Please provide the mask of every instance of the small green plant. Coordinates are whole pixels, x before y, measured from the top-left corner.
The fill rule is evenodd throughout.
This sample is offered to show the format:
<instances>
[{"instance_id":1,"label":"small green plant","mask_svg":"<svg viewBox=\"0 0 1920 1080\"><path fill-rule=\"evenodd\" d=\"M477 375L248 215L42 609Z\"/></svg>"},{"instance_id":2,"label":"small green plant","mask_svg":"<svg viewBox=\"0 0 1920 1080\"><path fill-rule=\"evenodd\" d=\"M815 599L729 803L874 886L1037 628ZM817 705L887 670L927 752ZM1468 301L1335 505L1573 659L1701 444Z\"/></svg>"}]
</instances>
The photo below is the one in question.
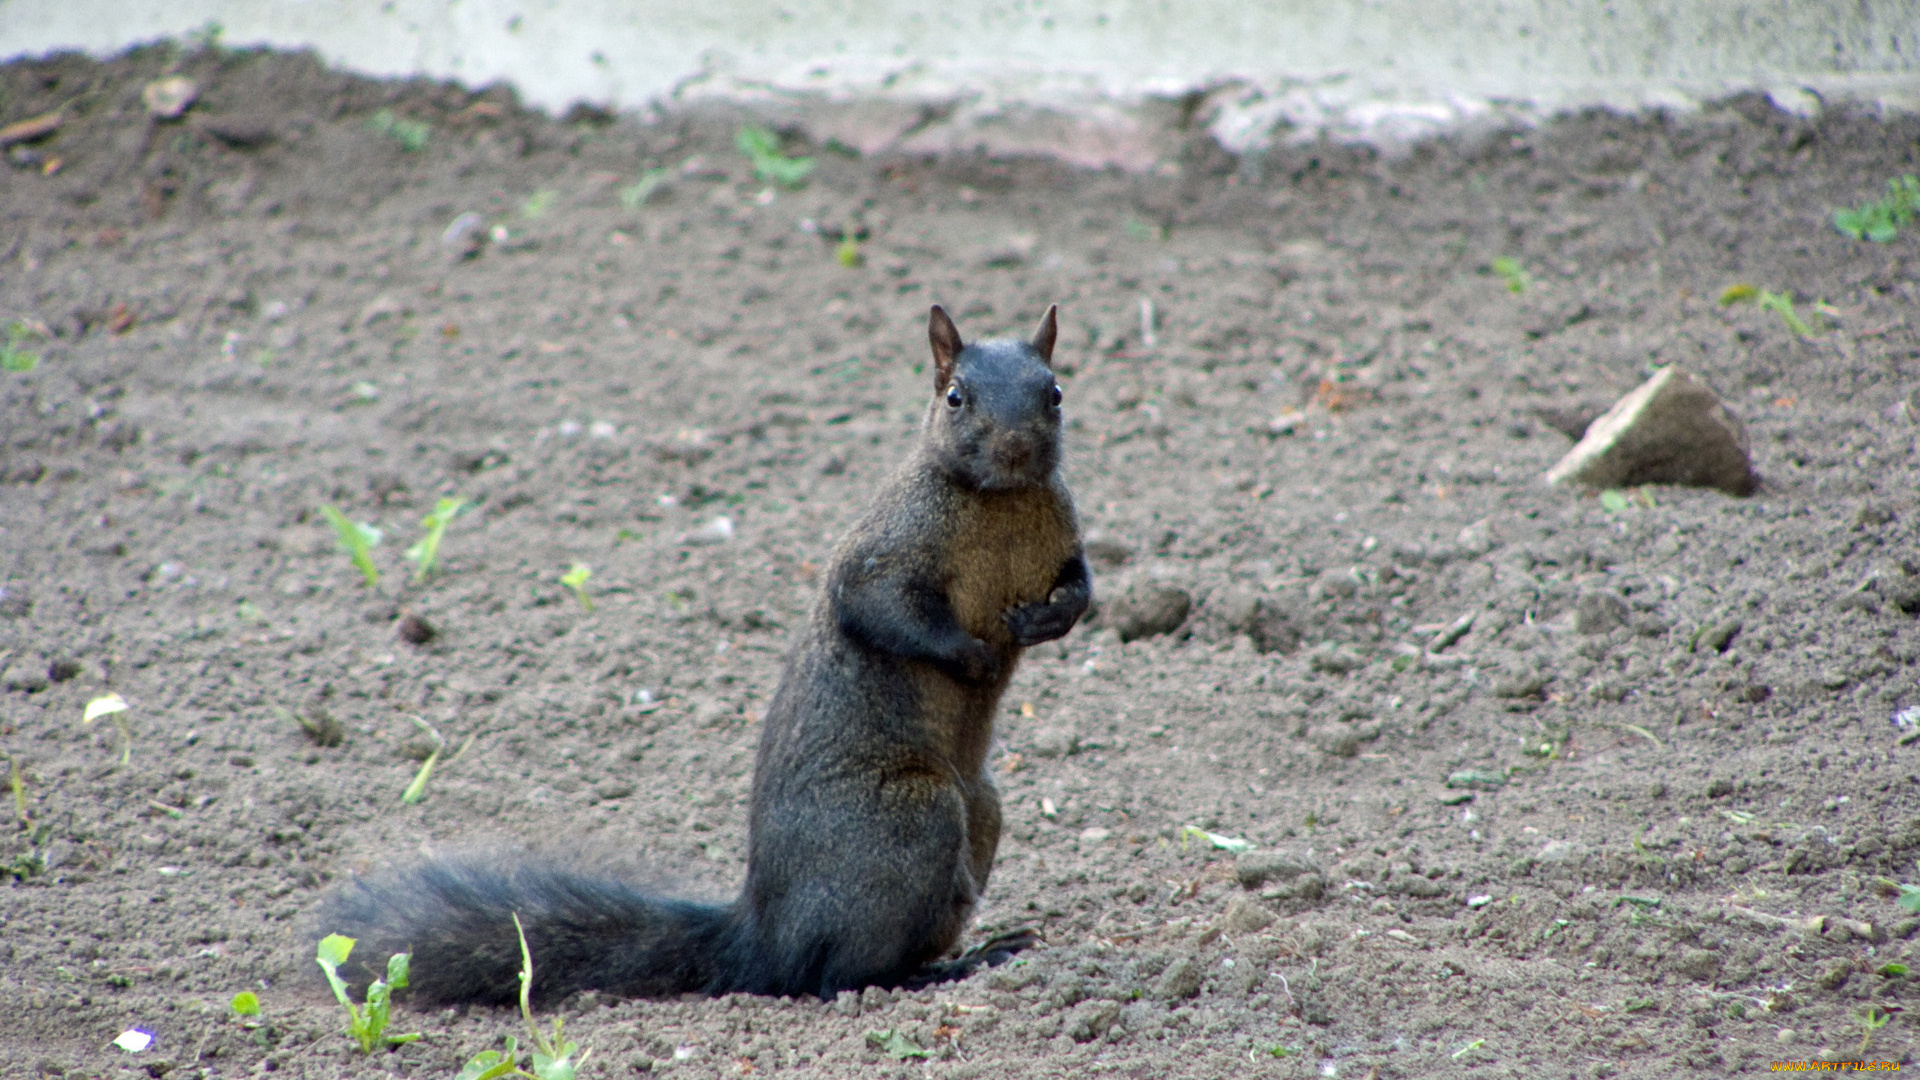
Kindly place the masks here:
<instances>
[{"instance_id":1,"label":"small green plant","mask_svg":"<svg viewBox=\"0 0 1920 1080\"><path fill-rule=\"evenodd\" d=\"M447 528L465 509L469 503L463 498L440 498L432 512L424 518L422 523L427 529L426 535L404 552L404 557L415 565L414 583L423 584L437 565L437 553Z\"/></svg>"},{"instance_id":2,"label":"small green plant","mask_svg":"<svg viewBox=\"0 0 1920 1080\"><path fill-rule=\"evenodd\" d=\"M1251 843L1245 839L1212 833L1196 826L1188 825L1183 828L1181 834L1181 845L1183 849L1187 846L1189 839L1198 839L1213 848L1225 851L1230 854L1239 855L1251 849Z\"/></svg>"},{"instance_id":3,"label":"small green plant","mask_svg":"<svg viewBox=\"0 0 1920 1080\"><path fill-rule=\"evenodd\" d=\"M885 1053L897 1060L903 1061L916 1058L931 1058L931 1053L920 1045L909 1035L899 1029L891 1028L883 1030L870 1030L865 1033L865 1040L868 1046Z\"/></svg>"},{"instance_id":4,"label":"small green plant","mask_svg":"<svg viewBox=\"0 0 1920 1080\"><path fill-rule=\"evenodd\" d=\"M233 996L230 1002L230 1006L236 1014L246 1017L258 1016L262 1012L257 995L250 991L241 991Z\"/></svg>"},{"instance_id":5,"label":"small green plant","mask_svg":"<svg viewBox=\"0 0 1920 1080\"><path fill-rule=\"evenodd\" d=\"M533 964L520 919L516 911L513 916L523 961L519 974L521 1010L533 1044L530 1072L517 1068L518 1040L511 1036L505 1038L506 1051L484 1051L468 1061L457 1075L456 1080L497 1080L502 1077L524 1077L528 1080L575 1080L579 1068L584 1065L591 1052L564 1038L562 1018L555 1016L551 1034L547 1035L534 1023L530 1006L530 991L533 974Z\"/></svg>"},{"instance_id":6,"label":"small green plant","mask_svg":"<svg viewBox=\"0 0 1920 1080\"><path fill-rule=\"evenodd\" d=\"M122 765L130 760L132 737L131 730L124 715L129 707L126 701L117 693L109 692L89 701L83 712L83 725L88 725L100 718L110 716L123 738Z\"/></svg>"},{"instance_id":7,"label":"small green plant","mask_svg":"<svg viewBox=\"0 0 1920 1080\"><path fill-rule=\"evenodd\" d=\"M1875 886L1882 893L1896 898L1899 906L1909 912L1920 914L1920 885L1901 883L1885 877L1875 878Z\"/></svg>"},{"instance_id":8,"label":"small green plant","mask_svg":"<svg viewBox=\"0 0 1920 1080\"><path fill-rule=\"evenodd\" d=\"M1757 302L1760 309L1776 312L1791 332L1802 338L1813 338L1817 332L1814 327L1800 317L1796 310L1791 293L1776 293L1762 291Z\"/></svg>"},{"instance_id":9,"label":"small green plant","mask_svg":"<svg viewBox=\"0 0 1920 1080\"><path fill-rule=\"evenodd\" d=\"M1857 240L1868 240L1878 243L1886 243L1895 239L1900 228L1910 223L1920 211L1920 179L1912 174L1888 181L1888 195L1881 199L1865 203L1855 208L1834 211L1833 220L1838 231Z\"/></svg>"},{"instance_id":10,"label":"small green plant","mask_svg":"<svg viewBox=\"0 0 1920 1080\"><path fill-rule=\"evenodd\" d=\"M1505 287L1510 293L1519 294L1524 293L1531 283L1530 277L1519 262L1512 258L1503 256L1494 259L1490 265L1492 272L1500 277Z\"/></svg>"},{"instance_id":11,"label":"small green plant","mask_svg":"<svg viewBox=\"0 0 1920 1080\"><path fill-rule=\"evenodd\" d=\"M587 564L575 562L560 580L561 584L572 590L585 611L590 614L594 609L593 603L586 590L586 585L591 576L591 569Z\"/></svg>"},{"instance_id":12,"label":"small green plant","mask_svg":"<svg viewBox=\"0 0 1920 1080\"><path fill-rule=\"evenodd\" d=\"M357 1006L352 1000L345 982L338 973L339 966L345 964L357 939L331 933L320 941L316 957L337 999L349 1013L348 1031L367 1055L376 1049L416 1041L422 1037L421 1033L394 1035L386 1033L390 1012L391 991L407 988L411 953L397 953L390 957L385 978L376 980L367 988L364 1006Z\"/></svg>"},{"instance_id":13,"label":"small green plant","mask_svg":"<svg viewBox=\"0 0 1920 1080\"><path fill-rule=\"evenodd\" d=\"M852 269L861 266L865 260L858 240L853 235L849 234L835 248L835 258L839 265L845 268Z\"/></svg>"},{"instance_id":14,"label":"small green plant","mask_svg":"<svg viewBox=\"0 0 1920 1080\"><path fill-rule=\"evenodd\" d=\"M368 122L369 130L392 139L406 152L417 153L424 150L430 138L431 128L427 122L401 118L390 109L382 108Z\"/></svg>"},{"instance_id":15,"label":"small green plant","mask_svg":"<svg viewBox=\"0 0 1920 1080\"><path fill-rule=\"evenodd\" d=\"M6 873L16 880L25 880L45 872L47 867L46 849L50 842L52 830L51 824L44 821L32 827L29 834L29 849L15 856L6 869Z\"/></svg>"},{"instance_id":16,"label":"small green plant","mask_svg":"<svg viewBox=\"0 0 1920 1080\"><path fill-rule=\"evenodd\" d=\"M40 361L40 356L21 347L28 338L39 336L33 328L23 321L16 320L8 324L5 343L0 343L0 369L15 373L24 373L34 371Z\"/></svg>"},{"instance_id":17,"label":"small green plant","mask_svg":"<svg viewBox=\"0 0 1920 1080\"><path fill-rule=\"evenodd\" d=\"M24 780L18 759L9 757L10 787L16 812L16 818L22 827L32 829L33 822L29 813Z\"/></svg>"},{"instance_id":18,"label":"small green plant","mask_svg":"<svg viewBox=\"0 0 1920 1080\"><path fill-rule=\"evenodd\" d=\"M1889 1023L1892 1017L1889 1009L1878 1005L1870 1004L1860 1009L1859 1018L1864 1030L1859 1054L1864 1056L1875 1033Z\"/></svg>"},{"instance_id":19,"label":"small green plant","mask_svg":"<svg viewBox=\"0 0 1920 1080\"><path fill-rule=\"evenodd\" d=\"M370 524L354 523L335 507L329 504L321 507L321 511L335 530L340 547L349 556L353 566L361 572L368 588L377 587L379 573L371 558L371 549L379 544L382 538L382 532Z\"/></svg>"},{"instance_id":20,"label":"small green plant","mask_svg":"<svg viewBox=\"0 0 1920 1080\"><path fill-rule=\"evenodd\" d=\"M639 177L635 183L618 191L618 197L623 207L629 211L635 211L648 202L656 192L662 188L667 179L667 170L663 167L657 167L648 170Z\"/></svg>"},{"instance_id":21,"label":"small green plant","mask_svg":"<svg viewBox=\"0 0 1920 1080\"><path fill-rule=\"evenodd\" d=\"M756 176L764 181L792 189L799 187L814 168L814 159L810 157L790 157L781 152L778 134L764 127L748 125L741 128L736 137L736 147L750 159Z\"/></svg>"},{"instance_id":22,"label":"small green plant","mask_svg":"<svg viewBox=\"0 0 1920 1080\"><path fill-rule=\"evenodd\" d=\"M550 189L543 189L536 192L527 198L522 207L522 216L530 221L544 216L551 207L558 195L557 191Z\"/></svg>"},{"instance_id":23,"label":"small green plant","mask_svg":"<svg viewBox=\"0 0 1920 1080\"><path fill-rule=\"evenodd\" d=\"M423 761L415 777L402 794L402 802L408 805L415 805L423 800L425 789L435 766L444 748L444 740L438 731L419 717L409 717L431 740L433 748Z\"/></svg>"},{"instance_id":24,"label":"small green plant","mask_svg":"<svg viewBox=\"0 0 1920 1080\"><path fill-rule=\"evenodd\" d=\"M1755 286L1749 283L1736 283L1729 286L1719 295L1718 302L1720 306L1725 307L1747 300L1757 298L1760 294L1760 290Z\"/></svg>"},{"instance_id":25,"label":"small green plant","mask_svg":"<svg viewBox=\"0 0 1920 1080\"><path fill-rule=\"evenodd\" d=\"M1451 1054L1452 1060L1458 1061L1471 1052L1479 1049L1483 1047L1485 1043L1486 1039L1475 1039Z\"/></svg>"},{"instance_id":26,"label":"small green plant","mask_svg":"<svg viewBox=\"0 0 1920 1080\"><path fill-rule=\"evenodd\" d=\"M1650 488L1644 486L1630 489L1607 489L1600 492L1598 498L1603 508L1610 513L1621 513L1635 506L1651 508L1657 505L1655 498Z\"/></svg>"}]
</instances>

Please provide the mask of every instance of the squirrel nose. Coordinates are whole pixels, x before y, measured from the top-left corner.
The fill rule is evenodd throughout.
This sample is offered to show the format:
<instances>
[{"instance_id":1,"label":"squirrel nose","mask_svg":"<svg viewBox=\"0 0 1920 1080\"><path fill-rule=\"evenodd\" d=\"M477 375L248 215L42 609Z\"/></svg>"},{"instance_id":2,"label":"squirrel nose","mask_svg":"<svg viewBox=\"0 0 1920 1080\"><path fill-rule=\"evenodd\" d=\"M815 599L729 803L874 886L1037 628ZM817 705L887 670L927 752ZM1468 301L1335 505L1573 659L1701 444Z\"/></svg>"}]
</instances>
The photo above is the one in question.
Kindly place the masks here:
<instances>
[{"instance_id":1,"label":"squirrel nose","mask_svg":"<svg viewBox=\"0 0 1920 1080\"><path fill-rule=\"evenodd\" d=\"M1004 433L994 440L993 453L997 464L1003 468L1016 471L1023 470L1030 465L1036 454L1036 448L1032 439L1020 433Z\"/></svg>"}]
</instances>

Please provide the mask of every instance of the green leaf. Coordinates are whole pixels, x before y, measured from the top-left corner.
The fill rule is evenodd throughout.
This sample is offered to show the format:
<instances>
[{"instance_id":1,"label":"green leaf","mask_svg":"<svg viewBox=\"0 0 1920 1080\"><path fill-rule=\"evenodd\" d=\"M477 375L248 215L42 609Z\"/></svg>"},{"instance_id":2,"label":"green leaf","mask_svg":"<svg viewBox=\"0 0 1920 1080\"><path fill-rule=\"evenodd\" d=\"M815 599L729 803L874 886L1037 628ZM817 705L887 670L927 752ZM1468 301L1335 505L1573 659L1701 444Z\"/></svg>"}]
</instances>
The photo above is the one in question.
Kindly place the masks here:
<instances>
[{"instance_id":1,"label":"green leaf","mask_svg":"<svg viewBox=\"0 0 1920 1080\"><path fill-rule=\"evenodd\" d=\"M1920 913L1920 886L1908 884L1901 884L1898 902L1900 907L1910 912Z\"/></svg>"},{"instance_id":2,"label":"green leaf","mask_svg":"<svg viewBox=\"0 0 1920 1080\"><path fill-rule=\"evenodd\" d=\"M410 961L411 953L398 953L391 956L389 960L386 982L393 990L402 990L408 988L409 984Z\"/></svg>"},{"instance_id":3,"label":"green leaf","mask_svg":"<svg viewBox=\"0 0 1920 1080\"><path fill-rule=\"evenodd\" d=\"M379 544L382 538L381 531L369 524L354 523L333 505L323 505L320 510L335 530L338 543L349 556L353 565L360 570L367 585L372 587L377 585L379 574L371 559L370 549Z\"/></svg>"},{"instance_id":4,"label":"green leaf","mask_svg":"<svg viewBox=\"0 0 1920 1080\"><path fill-rule=\"evenodd\" d=\"M261 1010L257 995L250 991L242 991L233 996L230 1002L230 1006L237 1014L250 1017L259 1015Z\"/></svg>"},{"instance_id":5,"label":"green leaf","mask_svg":"<svg viewBox=\"0 0 1920 1080\"><path fill-rule=\"evenodd\" d=\"M456 1075L455 1080L497 1080L511 1075L517 1071L515 1066L518 1050L517 1039L510 1035L505 1037L506 1051L487 1050L482 1052L468 1061Z\"/></svg>"},{"instance_id":6,"label":"green leaf","mask_svg":"<svg viewBox=\"0 0 1920 1080\"><path fill-rule=\"evenodd\" d=\"M888 1029L883 1031L873 1030L865 1033L865 1040L869 1046L886 1053L898 1060L906 1060L912 1058L928 1058L932 1054L898 1029Z\"/></svg>"},{"instance_id":7,"label":"green leaf","mask_svg":"<svg viewBox=\"0 0 1920 1080\"><path fill-rule=\"evenodd\" d=\"M88 724L101 717L125 711L130 707L118 693L110 692L88 702L83 713L83 724Z\"/></svg>"},{"instance_id":8,"label":"green leaf","mask_svg":"<svg viewBox=\"0 0 1920 1080\"><path fill-rule=\"evenodd\" d=\"M429 755L422 764L415 777L402 794L402 802L408 805L416 805L424 799L424 792L440 753L440 749L436 748Z\"/></svg>"},{"instance_id":9,"label":"green leaf","mask_svg":"<svg viewBox=\"0 0 1920 1080\"><path fill-rule=\"evenodd\" d=\"M1761 291L1755 286L1747 283L1737 283L1727 287L1720 295L1718 299L1720 306L1730 306L1736 303L1756 298Z\"/></svg>"},{"instance_id":10,"label":"green leaf","mask_svg":"<svg viewBox=\"0 0 1920 1080\"><path fill-rule=\"evenodd\" d=\"M630 211L636 210L645 204L666 181L667 170L661 166L646 171L634 184L619 191L618 196L623 207Z\"/></svg>"},{"instance_id":11,"label":"green leaf","mask_svg":"<svg viewBox=\"0 0 1920 1080\"><path fill-rule=\"evenodd\" d=\"M1182 844L1190 837L1202 840L1214 848L1226 851L1231 854L1241 854L1251 849L1251 843L1245 839L1212 833L1198 827L1189 825L1182 829Z\"/></svg>"},{"instance_id":12,"label":"green leaf","mask_svg":"<svg viewBox=\"0 0 1920 1080\"><path fill-rule=\"evenodd\" d=\"M1630 504L1628 499L1624 493L1616 489L1607 489L1600 493L1599 500L1603 508L1610 513L1619 513L1628 509Z\"/></svg>"},{"instance_id":13,"label":"green leaf","mask_svg":"<svg viewBox=\"0 0 1920 1080\"><path fill-rule=\"evenodd\" d=\"M1879 974L1888 978L1904 976L1910 972L1907 965L1895 962L1886 964L1877 969Z\"/></svg>"}]
</instances>

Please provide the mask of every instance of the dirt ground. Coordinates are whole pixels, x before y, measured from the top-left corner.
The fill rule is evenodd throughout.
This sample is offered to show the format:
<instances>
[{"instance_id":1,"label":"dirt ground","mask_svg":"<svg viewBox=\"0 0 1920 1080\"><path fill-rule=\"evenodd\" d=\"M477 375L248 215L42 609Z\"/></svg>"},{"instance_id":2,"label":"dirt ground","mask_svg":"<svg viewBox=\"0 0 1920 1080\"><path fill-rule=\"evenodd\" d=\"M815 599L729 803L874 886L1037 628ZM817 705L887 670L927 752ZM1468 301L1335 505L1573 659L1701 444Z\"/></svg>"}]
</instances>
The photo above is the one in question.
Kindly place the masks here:
<instances>
[{"instance_id":1,"label":"dirt ground","mask_svg":"<svg viewBox=\"0 0 1920 1080\"><path fill-rule=\"evenodd\" d=\"M917 434L929 303L946 304L968 337L1025 332L1057 301L1070 461L1103 609L1062 642L1032 650L1007 697L995 760L1010 823L977 932L1036 924L1047 943L1016 964L933 990L817 1000L569 1001L567 1032L593 1052L583 1075L1584 1077L1765 1072L1772 1061L1914 1060L1915 1014L1865 1021L1912 998L1916 920L1876 880L1920 878L1920 743L1895 715L1920 702L1917 240L1852 241L1829 218L1916 168L1920 121L1835 110L1808 120L1743 97L1688 115L1587 115L1427 144L1400 158L1321 144L1237 160L1171 126L1163 167L1139 177L994 157L863 159L793 127L787 148L818 160L801 191L756 181L723 110L653 119L523 113L506 92L356 79L298 56L153 47L107 63L67 57L0 66L0 123L60 112L56 133L10 147L0 177L0 319L20 321L36 370L0 373L0 746L19 771L0 863L0 1076L443 1076L521 1027L512 1010L395 1008L415 1044L361 1059L315 972L313 910L343 876L451 848L523 848L631 868L693 895L727 896L739 880L756 723L830 546ZM1750 498L1659 487L1603 500L1542 482L1589 417L1669 362L1709 381L1747 423L1763 487ZM1122 642L1119 598L1179 588L1193 604L1178 630ZM338 549L322 504L383 530L372 589ZM467 498L424 585L403 556L439 497ZM141 88L172 70L199 83L199 100L178 120L150 120ZM1805 339L1772 310L1716 302L1737 281L1796 297ZM418 805L400 799L429 749L422 723L447 743ZM83 707L111 690L131 708L90 724ZM559 580L586 563L590 613ZM140 1054L110 1044L130 1027L155 1036ZM245 989L264 1005L252 1022L227 1007ZM1517 294L1490 265L1518 262Z\"/></svg>"}]
</instances>

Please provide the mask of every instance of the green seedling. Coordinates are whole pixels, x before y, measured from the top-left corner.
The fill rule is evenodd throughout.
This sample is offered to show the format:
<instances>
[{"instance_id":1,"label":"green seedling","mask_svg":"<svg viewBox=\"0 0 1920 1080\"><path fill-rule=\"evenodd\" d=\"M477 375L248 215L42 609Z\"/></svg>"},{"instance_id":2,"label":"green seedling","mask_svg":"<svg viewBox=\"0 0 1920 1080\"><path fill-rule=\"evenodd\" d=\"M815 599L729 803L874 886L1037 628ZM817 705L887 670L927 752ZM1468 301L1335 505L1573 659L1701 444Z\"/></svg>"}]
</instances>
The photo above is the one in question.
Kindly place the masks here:
<instances>
[{"instance_id":1,"label":"green seedling","mask_svg":"<svg viewBox=\"0 0 1920 1080\"><path fill-rule=\"evenodd\" d=\"M1189 825L1183 828L1181 834L1181 845L1184 850L1190 838L1200 840L1212 847L1236 855L1246 852L1252 847L1251 843L1245 839L1212 833L1198 827Z\"/></svg>"},{"instance_id":2,"label":"green seedling","mask_svg":"<svg viewBox=\"0 0 1920 1080\"><path fill-rule=\"evenodd\" d=\"M1859 1017L1864 1030L1859 1054L1864 1056L1875 1033L1889 1023L1892 1018L1892 1010L1878 1005L1869 1004L1860 1010Z\"/></svg>"},{"instance_id":3,"label":"green seedling","mask_svg":"<svg viewBox=\"0 0 1920 1080\"><path fill-rule=\"evenodd\" d=\"M1482 1048L1485 1043L1485 1039L1476 1039L1452 1053L1451 1057L1453 1061L1458 1061L1472 1051Z\"/></svg>"},{"instance_id":4,"label":"green seedling","mask_svg":"<svg viewBox=\"0 0 1920 1080\"><path fill-rule=\"evenodd\" d=\"M353 522L333 505L323 505L320 510L335 530L340 546L349 556L352 563L362 574L369 589L378 585L379 573L371 558L370 552L382 539L381 531L369 524Z\"/></svg>"},{"instance_id":5,"label":"green seedling","mask_svg":"<svg viewBox=\"0 0 1920 1080\"><path fill-rule=\"evenodd\" d=\"M123 737L122 765L130 759L132 735L124 715L129 706L121 696L113 691L88 701L83 713L83 725L89 725L101 717L112 716L114 724Z\"/></svg>"},{"instance_id":6,"label":"green seedling","mask_svg":"<svg viewBox=\"0 0 1920 1080\"><path fill-rule=\"evenodd\" d=\"M415 565L414 583L423 584L436 567L438 549L448 526L469 504L464 498L442 498L436 501L435 509L422 520L427 529L426 535L404 552L404 557Z\"/></svg>"},{"instance_id":7,"label":"green seedling","mask_svg":"<svg viewBox=\"0 0 1920 1080\"><path fill-rule=\"evenodd\" d=\"M865 258L861 250L859 241L849 233L835 248L835 259L842 268L853 269L863 265Z\"/></svg>"},{"instance_id":8,"label":"green seedling","mask_svg":"<svg viewBox=\"0 0 1920 1080\"><path fill-rule=\"evenodd\" d=\"M558 194L554 189L543 189L529 196L522 207L522 216L529 220L539 219L550 209Z\"/></svg>"},{"instance_id":9,"label":"green seedling","mask_svg":"<svg viewBox=\"0 0 1920 1080\"><path fill-rule=\"evenodd\" d=\"M0 343L0 369L15 373L24 373L34 371L40 361L40 356L21 347L29 337L38 336L35 330L26 323L17 320L8 324L5 343Z\"/></svg>"},{"instance_id":10,"label":"green seedling","mask_svg":"<svg viewBox=\"0 0 1920 1080\"><path fill-rule=\"evenodd\" d=\"M868 1046L886 1053L895 1059L902 1061L915 1058L929 1058L931 1054L905 1033L897 1029L870 1030L865 1033L865 1040Z\"/></svg>"},{"instance_id":11,"label":"green seedling","mask_svg":"<svg viewBox=\"0 0 1920 1080\"><path fill-rule=\"evenodd\" d=\"M6 873L16 880L25 880L45 872L47 868L46 849L51 838L52 826L46 822L41 822L32 828L29 835L29 850L15 856L6 869Z\"/></svg>"},{"instance_id":12,"label":"green seedling","mask_svg":"<svg viewBox=\"0 0 1920 1080\"><path fill-rule=\"evenodd\" d=\"M371 1054L375 1049L415 1041L422 1037L421 1033L394 1035L385 1033L390 1014L390 996L392 991L407 988L411 953L397 953L390 957L385 978L376 980L367 988L364 1006L358 1006L352 1001L345 982L338 973L338 968L345 963L357 940L337 934L330 934L318 943L317 958L336 997L349 1013L348 1033L358 1042L363 1053Z\"/></svg>"},{"instance_id":13,"label":"green seedling","mask_svg":"<svg viewBox=\"0 0 1920 1080\"><path fill-rule=\"evenodd\" d=\"M1902 977L1909 974L1909 968L1906 964L1894 962L1882 965L1876 972L1886 978Z\"/></svg>"},{"instance_id":14,"label":"green seedling","mask_svg":"<svg viewBox=\"0 0 1920 1080\"><path fill-rule=\"evenodd\" d=\"M1747 300L1754 299L1760 295L1760 290L1754 285L1747 283L1736 283L1723 290L1718 299L1719 306L1726 307Z\"/></svg>"},{"instance_id":15,"label":"green seedling","mask_svg":"<svg viewBox=\"0 0 1920 1080\"><path fill-rule=\"evenodd\" d=\"M455 1080L498 1080L503 1077L522 1077L530 1075L517 1068L518 1042L514 1036L509 1035L504 1037L505 1051L488 1050L476 1055L466 1063L456 1075Z\"/></svg>"},{"instance_id":16,"label":"green seedling","mask_svg":"<svg viewBox=\"0 0 1920 1080\"><path fill-rule=\"evenodd\" d=\"M416 153L423 151L428 144L431 128L429 124L423 121L405 119L398 116L390 109L382 108L368 122L369 129L376 133L393 139L405 152Z\"/></svg>"},{"instance_id":17,"label":"green seedling","mask_svg":"<svg viewBox=\"0 0 1920 1080\"><path fill-rule=\"evenodd\" d=\"M799 187L814 168L814 159L810 157L789 157L781 152L777 135L769 129L754 125L742 126L736 137L736 147L750 159L756 176L764 181L792 189Z\"/></svg>"},{"instance_id":18,"label":"green seedling","mask_svg":"<svg viewBox=\"0 0 1920 1080\"><path fill-rule=\"evenodd\" d=\"M1758 303L1760 309L1776 312L1791 332L1802 338L1812 338L1817 332L1813 326L1798 316L1791 293L1775 293L1762 291L1759 296Z\"/></svg>"},{"instance_id":19,"label":"green seedling","mask_svg":"<svg viewBox=\"0 0 1920 1080\"><path fill-rule=\"evenodd\" d=\"M24 827L32 829L33 823L28 811L24 778L17 758L10 758L10 787L16 812L16 819Z\"/></svg>"},{"instance_id":20,"label":"green seedling","mask_svg":"<svg viewBox=\"0 0 1920 1080\"><path fill-rule=\"evenodd\" d=\"M516 911L513 916L523 961L519 974L520 990L520 1007L534 1046L532 1053L532 1076L540 1080L575 1080L578 1068L585 1063L592 1050L581 1051L579 1045L564 1038L562 1017L554 1017L550 1036L544 1034L534 1023L530 1006L530 991L533 974L533 964L521 921ZM572 1059L576 1052L581 1053L578 1062Z\"/></svg>"},{"instance_id":21,"label":"green seedling","mask_svg":"<svg viewBox=\"0 0 1920 1080\"><path fill-rule=\"evenodd\" d=\"M1651 508L1657 505L1655 498L1650 488L1643 486L1638 488L1628 489L1609 489L1601 491L1598 497L1601 507L1610 513L1621 513L1635 506Z\"/></svg>"},{"instance_id":22,"label":"green seedling","mask_svg":"<svg viewBox=\"0 0 1920 1080\"><path fill-rule=\"evenodd\" d=\"M1910 223L1920 211L1920 179L1912 174L1889 180L1887 197L1868 202L1856 208L1836 210L1832 218L1838 231L1857 240L1870 240L1877 243L1886 243L1895 239L1900 228Z\"/></svg>"},{"instance_id":23,"label":"green seedling","mask_svg":"<svg viewBox=\"0 0 1920 1080\"><path fill-rule=\"evenodd\" d=\"M667 182L667 171L663 166L648 170L639 177L635 183L618 191L618 197L623 207L629 211L637 210L648 202Z\"/></svg>"},{"instance_id":24,"label":"green seedling","mask_svg":"<svg viewBox=\"0 0 1920 1080\"><path fill-rule=\"evenodd\" d=\"M1519 262L1512 258L1503 256L1494 259L1490 265L1492 272L1501 278L1504 285L1510 293L1521 294L1531 285L1531 279Z\"/></svg>"},{"instance_id":25,"label":"green seedling","mask_svg":"<svg viewBox=\"0 0 1920 1080\"><path fill-rule=\"evenodd\" d=\"M1875 878L1875 886L1883 894L1895 897L1901 909L1920 915L1920 885L1900 883L1885 877Z\"/></svg>"},{"instance_id":26,"label":"green seedling","mask_svg":"<svg viewBox=\"0 0 1920 1080\"><path fill-rule=\"evenodd\" d=\"M595 608L586 590L586 584L591 576L591 569L587 564L575 562L566 574L561 577L560 582L573 591L585 611L590 614Z\"/></svg>"},{"instance_id":27,"label":"green seedling","mask_svg":"<svg viewBox=\"0 0 1920 1080\"><path fill-rule=\"evenodd\" d=\"M417 716L409 718L432 740L433 749L422 763L413 780L403 792L402 801L408 805L415 805L422 801L427 783L444 747L444 740L438 731Z\"/></svg>"},{"instance_id":28,"label":"green seedling","mask_svg":"<svg viewBox=\"0 0 1920 1080\"><path fill-rule=\"evenodd\" d=\"M240 991L230 1001L230 1006L236 1014L246 1017L254 1017L260 1015L261 1009L257 995L250 991Z\"/></svg>"}]
</instances>

